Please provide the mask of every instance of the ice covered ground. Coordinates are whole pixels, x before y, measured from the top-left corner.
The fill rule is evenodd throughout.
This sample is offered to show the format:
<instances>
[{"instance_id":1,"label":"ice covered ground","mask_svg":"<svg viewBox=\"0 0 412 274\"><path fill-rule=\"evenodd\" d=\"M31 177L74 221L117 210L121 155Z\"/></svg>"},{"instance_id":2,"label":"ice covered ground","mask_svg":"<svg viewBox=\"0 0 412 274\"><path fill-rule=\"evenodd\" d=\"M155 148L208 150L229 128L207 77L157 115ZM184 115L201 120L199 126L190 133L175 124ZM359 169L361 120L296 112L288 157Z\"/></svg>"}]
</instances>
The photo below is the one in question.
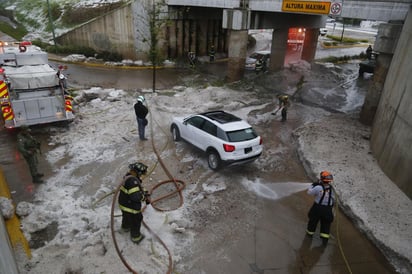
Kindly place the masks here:
<instances>
[{"instance_id":1,"label":"ice covered ground","mask_svg":"<svg viewBox=\"0 0 412 274\"><path fill-rule=\"evenodd\" d=\"M38 231L46 230L56 236L33 251L33 257L29 262L23 258L18 258L20 273L59 273L68 272L91 273L129 273L120 263L118 255L113 246L110 227L111 194L124 174L128 163L138 160L148 163L155 163L156 159L149 141L142 145L137 141L136 122L132 109L136 94L129 94L121 90L94 88L82 91L77 98L77 119L70 127L70 135L64 129L56 128L51 132L50 149L46 156L54 172L46 182L39 187L33 203L18 204L23 209L22 228L29 240ZM294 132L298 145L298 152L308 174L315 179L319 170L326 169L331 170L335 177L335 184L342 206L366 233L383 251L397 267L400 273L410 273L412 206L411 202L382 172L370 152L368 140L371 129L360 124L355 117L360 105L352 99L349 81L342 79L339 89L326 86L320 92L317 77L310 76L307 64L295 65L306 74L306 95L301 99L312 107L296 102L291 117L302 119L305 124ZM155 134L148 133L158 148L165 148L169 139L168 127L172 116L181 115L223 107L254 124L265 123L271 116L271 109L266 109L268 101L252 98L248 93L220 87L195 88L189 87L175 87L163 93L145 93L153 115L151 125L155 127ZM150 205L145 212L145 220L150 220L150 225L156 228L156 233L170 249L174 263L183 264L180 260L182 254L188 250L196 236L190 228L194 226L190 213L204 193L218 193L226 190L226 184L214 173L207 178L203 177L188 185L184 192L184 205L176 210L163 212L155 211ZM115 232L123 253L137 255L138 260L133 262L133 267L143 273L164 273L167 268L168 255L163 247L150 235L137 247L128 241L128 236L117 231ZM285 190L275 188L271 183L260 179L245 178L241 184L245 189L269 198L277 199L291 192L302 190L305 185L300 184ZM331 103L337 95L343 98L338 105L342 112L333 114L317 106ZM161 171L155 171L145 181L153 185L165 178ZM262 161L256 161L257 168L265 170L273 157L269 151ZM161 149L162 157L175 161L173 149ZM207 170L207 162L190 157L180 161L194 162ZM188 177L196 178L194 169L188 171ZM114 218L115 227L119 227L120 218ZM178 175L179 171L172 166L173 173ZM291 87L285 90L291 93L295 90ZM176 146L178 152L183 148ZM202 189L200 193L194 189Z\"/></svg>"}]
</instances>

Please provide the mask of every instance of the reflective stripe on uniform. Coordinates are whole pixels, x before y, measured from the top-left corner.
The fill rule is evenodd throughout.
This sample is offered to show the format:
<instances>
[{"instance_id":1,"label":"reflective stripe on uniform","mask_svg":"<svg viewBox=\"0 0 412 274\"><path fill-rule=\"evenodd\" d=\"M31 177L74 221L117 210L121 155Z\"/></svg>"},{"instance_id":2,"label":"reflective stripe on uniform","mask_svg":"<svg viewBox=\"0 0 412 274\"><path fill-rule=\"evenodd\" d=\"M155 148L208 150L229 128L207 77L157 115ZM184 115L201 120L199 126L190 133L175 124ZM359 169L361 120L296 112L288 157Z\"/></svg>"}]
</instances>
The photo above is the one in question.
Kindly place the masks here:
<instances>
[{"instance_id":1,"label":"reflective stripe on uniform","mask_svg":"<svg viewBox=\"0 0 412 274\"><path fill-rule=\"evenodd\" d=\"M142 239L143 237L142 233L141 235L139 235L138 237L134 237L133 236L132 241L136 242L134 241L138 241Z\"/></svg>"},{"instance_id":2,"label":"reflective stripe on uniform","mask_svg":"<svg viewBox=\"0 0 412 274\"><path fill-rule=\"evenodd\" d=\"M140 188L137 186L130 189L127 189L123 186L121 186L120 190L124 193L129 195L134 193L140 191Z\"/></svg>"},{"instance_id":3,"label":"reflective stripe on uniform","mask_svg":"<svg viewBox=\"0 0 412 274\"><path fill-rule=\"evenodd\" d=\"M312 232L308 230L306 230L307 234L310 235L314 235L315 232Z\"/></svg>"},{"instance_id":4,"label":"reflective stripe on uniform","mask_svg":"<svg viewBox=\"0 0 412 274\"><path fill-rule=\"evenodd\" d=\"M125 207L126 206L119 205L119 208L123 211L133 214L137 214L141 212L141 210L137 210Z\"/></svg>"},{"instance_id":5,"label":"reflective stripe on uniform","mask_svg":"<svg viewBox=\"0 0 412 274\"><path fill-rule=\"evenodd\" d=\"M327 239L331 236L328 234L324 233L320 233L320 237L323 238L327 238Z\"/></svg>"}]
</instances>

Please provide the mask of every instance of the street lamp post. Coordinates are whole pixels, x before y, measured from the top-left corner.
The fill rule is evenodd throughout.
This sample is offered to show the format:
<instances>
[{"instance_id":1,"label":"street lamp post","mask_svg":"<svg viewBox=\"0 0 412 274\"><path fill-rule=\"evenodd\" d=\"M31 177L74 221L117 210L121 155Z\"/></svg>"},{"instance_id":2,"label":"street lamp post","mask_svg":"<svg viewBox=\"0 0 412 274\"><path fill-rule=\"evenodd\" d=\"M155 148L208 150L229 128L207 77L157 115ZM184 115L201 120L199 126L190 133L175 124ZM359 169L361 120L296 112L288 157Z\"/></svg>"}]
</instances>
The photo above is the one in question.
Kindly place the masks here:
<instances>
[{"instance_id":1,"label":"street lamp post","mask_svg":"<svg viewBox=\"0 0 412 274\"><path fill-rule=\"evenodd\" d=\"M153 70L152 73L153 73L152 78L152 84L153 88L152 92L155 92L156 90L156 44L156 39L155 34L156 36L155 27L156 13L155 8L156 8L155 4L155 0L152 0L152 5L151 32L151 53Z\"/></svg>"}]
</instances>

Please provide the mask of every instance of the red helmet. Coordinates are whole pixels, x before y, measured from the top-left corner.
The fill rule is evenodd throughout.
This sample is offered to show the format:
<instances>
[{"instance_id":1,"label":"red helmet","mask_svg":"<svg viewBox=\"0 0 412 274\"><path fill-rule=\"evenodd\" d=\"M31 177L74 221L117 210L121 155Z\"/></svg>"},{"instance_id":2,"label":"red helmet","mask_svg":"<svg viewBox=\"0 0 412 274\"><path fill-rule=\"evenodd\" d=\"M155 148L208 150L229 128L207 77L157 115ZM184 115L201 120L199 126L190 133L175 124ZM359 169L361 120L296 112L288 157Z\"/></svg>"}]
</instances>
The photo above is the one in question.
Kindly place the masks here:
<instances>
[{"instance_id":1,"label":"red helmet","mask_svg":"<svg viewBox=\"0 0 412 274\"><path fill-rule=\"evenodd\" d=\"M327 171L322 171L320 174L320 179L322 182L329 183L333 181L333 177L331 173Z\"/></svg>"}]
</instances>

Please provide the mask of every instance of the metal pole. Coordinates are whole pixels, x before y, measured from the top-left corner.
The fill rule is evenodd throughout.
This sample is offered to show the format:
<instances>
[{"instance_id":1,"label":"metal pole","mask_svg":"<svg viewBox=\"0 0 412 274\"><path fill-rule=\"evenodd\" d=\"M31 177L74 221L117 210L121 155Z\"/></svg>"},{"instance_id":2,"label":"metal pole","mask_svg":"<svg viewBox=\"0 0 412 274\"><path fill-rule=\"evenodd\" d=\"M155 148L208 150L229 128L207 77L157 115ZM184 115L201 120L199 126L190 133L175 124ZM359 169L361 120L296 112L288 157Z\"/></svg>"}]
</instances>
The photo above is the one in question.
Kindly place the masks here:
<instances>
[{"instance_id":1,"label":"metal pole","mask_svg":"<svg viewBox=\"0 0 412 274\"><path fill-rule=\"evenodd\" d=\"M155 55L156 47L156 43L155 34L156 36L155 29L155 0L152 0L152 16L151 21L152 19L151 26L151 48L152 60L153 74L152 78L153 82L152 85L153 87L152 92L155 92L156 90L156 85L155 87L156 79L156 53Z\"/></svg>"}]
</instances>

